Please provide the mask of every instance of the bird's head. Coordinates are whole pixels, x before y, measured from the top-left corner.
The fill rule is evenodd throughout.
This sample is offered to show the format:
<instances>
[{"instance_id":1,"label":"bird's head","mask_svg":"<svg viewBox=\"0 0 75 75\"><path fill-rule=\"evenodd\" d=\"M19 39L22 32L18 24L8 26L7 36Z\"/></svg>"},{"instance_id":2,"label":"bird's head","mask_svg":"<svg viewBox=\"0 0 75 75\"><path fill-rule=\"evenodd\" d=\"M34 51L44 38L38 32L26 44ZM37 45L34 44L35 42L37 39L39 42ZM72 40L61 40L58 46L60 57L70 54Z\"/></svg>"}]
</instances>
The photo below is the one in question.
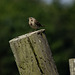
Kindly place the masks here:
<instances>
[{"instance_id":1,"label":"bird's head","mask_svg":"<svg viewBox=\"0 0 75 75\"><path fill-rule=\"evenodd\" d=\"M36 18L30 17L29 16L29 21L34 21L35 19Z\"/></svg>"}]
</instances>

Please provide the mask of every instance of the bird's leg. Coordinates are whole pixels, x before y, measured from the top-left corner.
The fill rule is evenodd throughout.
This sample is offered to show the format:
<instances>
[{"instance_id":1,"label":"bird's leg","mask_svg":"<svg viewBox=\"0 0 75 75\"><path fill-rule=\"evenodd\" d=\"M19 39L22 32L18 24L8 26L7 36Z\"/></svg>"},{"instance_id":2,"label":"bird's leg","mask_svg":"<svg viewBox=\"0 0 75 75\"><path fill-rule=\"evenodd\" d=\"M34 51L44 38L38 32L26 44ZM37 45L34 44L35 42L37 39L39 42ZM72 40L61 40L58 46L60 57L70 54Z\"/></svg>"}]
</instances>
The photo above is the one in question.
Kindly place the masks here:
<instances>
[{"instance_id":1,"label":"bird's leg","mask_svg":"<svg viewBox=\"0 0 75 75\"><path fill-rule=\"evenodd\" d=\"M37 29L34 30L37 31Z\"/></svg>"},{"instance_id":2,"label":"bird's leg","mask_svg":"<svg viewBox=\"0 0 75 75\"><path fill-rule=\"evenodd\" d=\"M35 29L30 30L33 32L34 30Z\"/></svg>"},{"instance_id":3,"label":"bird's leg","mask_svg":"<svg viewBox=\"0 0 75 75\"><path fill-rule=\"evenodd\" d=\"M36 32L38 29L35 29Z\"/></svg>"}]
</instances>

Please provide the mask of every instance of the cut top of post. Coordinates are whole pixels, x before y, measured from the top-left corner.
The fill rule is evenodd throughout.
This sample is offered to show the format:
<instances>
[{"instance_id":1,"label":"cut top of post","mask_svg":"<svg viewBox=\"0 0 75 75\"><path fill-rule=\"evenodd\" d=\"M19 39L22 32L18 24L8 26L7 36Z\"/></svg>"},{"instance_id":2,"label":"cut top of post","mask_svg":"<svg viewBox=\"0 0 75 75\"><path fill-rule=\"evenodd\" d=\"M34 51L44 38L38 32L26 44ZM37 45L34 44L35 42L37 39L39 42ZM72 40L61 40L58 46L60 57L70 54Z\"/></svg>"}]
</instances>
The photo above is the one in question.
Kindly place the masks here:
<instances>
[{"instance_id":1,"label":"cut top of post","mask_svg":"<svg viewBox=\"0 0 75 75\"><path fill-rule=\"evenodd\" d=\"M9 43L13 41L18 41L16 40L20 39L30 36L34 34L39 34L45 31L45 29L40 29L42 30L38 30L33 32L28 33L24 35L19 36L9 41Z\"/></svg>"}]
</instances>

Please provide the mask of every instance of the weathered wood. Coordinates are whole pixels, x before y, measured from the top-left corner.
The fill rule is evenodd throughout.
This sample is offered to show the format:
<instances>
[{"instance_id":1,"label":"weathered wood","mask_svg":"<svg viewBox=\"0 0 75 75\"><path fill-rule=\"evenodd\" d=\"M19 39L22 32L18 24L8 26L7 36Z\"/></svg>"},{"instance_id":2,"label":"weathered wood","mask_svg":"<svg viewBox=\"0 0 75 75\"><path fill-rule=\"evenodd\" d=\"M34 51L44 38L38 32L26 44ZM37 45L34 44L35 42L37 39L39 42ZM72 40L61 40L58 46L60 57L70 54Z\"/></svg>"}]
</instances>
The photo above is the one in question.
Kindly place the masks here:
<instances>
[{"instance_id":1,"label":"weathered wood","mask_svg":"<svg viewBox=\"0 0 75 75\"><path fill-rule=\"evenodd\" d=\"M69 59L69 63L70 71L70 75L75 75L75 59Z\"/></svg>"},{"instance_id":2,"label":"weathered wood","mask_svg":"<svg viewBox=\"0 0 75 75\"><path fill-rule=\"evenodd\" d=\"M36 31L23 35L13 39L9 41L12 51L14 55L17 66L19 70L20 75L58 75L58 73L56 67L54 63L54 61L52 57L52 54L47 41L44 31L45 31L45 29L41 29L41 30Z\"/></svg>"}]
</instances>

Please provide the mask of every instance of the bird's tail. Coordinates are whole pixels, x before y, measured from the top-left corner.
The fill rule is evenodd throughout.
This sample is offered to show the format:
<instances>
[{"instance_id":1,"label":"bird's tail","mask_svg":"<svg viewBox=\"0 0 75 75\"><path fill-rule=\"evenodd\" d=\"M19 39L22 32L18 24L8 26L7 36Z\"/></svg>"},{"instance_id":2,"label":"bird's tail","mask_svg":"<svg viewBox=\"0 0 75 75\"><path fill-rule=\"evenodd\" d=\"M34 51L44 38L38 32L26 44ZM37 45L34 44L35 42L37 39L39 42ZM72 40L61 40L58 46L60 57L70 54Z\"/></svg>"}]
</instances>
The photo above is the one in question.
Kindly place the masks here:
<instances>
[{"instance_id":1,"label":"bird's tail","mask_svg":"<svg viewBox=\"0 0 75 75\"><path fill-rule=\"evenodd\" d=\"M41 25L41 27L45 27L45 25Z\"/></svg>"}]
</instances>

